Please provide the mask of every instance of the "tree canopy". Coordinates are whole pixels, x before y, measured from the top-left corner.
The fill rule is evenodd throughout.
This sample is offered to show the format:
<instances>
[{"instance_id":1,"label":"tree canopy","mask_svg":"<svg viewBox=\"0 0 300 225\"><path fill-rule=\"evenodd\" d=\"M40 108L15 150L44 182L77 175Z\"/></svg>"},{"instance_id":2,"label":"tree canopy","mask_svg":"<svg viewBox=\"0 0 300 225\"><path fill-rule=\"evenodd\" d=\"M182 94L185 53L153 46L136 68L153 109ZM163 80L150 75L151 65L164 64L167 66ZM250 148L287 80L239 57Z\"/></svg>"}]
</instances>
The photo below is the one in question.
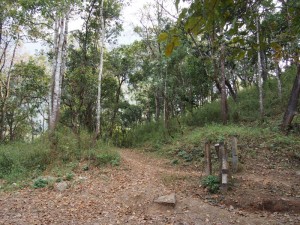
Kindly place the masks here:
<instances>
[{"instance_id":1,"label":"tree canopy","mask_svg":"<svg viewBox=\"0 0 300 225\"><path fill-rule=\"evenodd\" d=\"M290 67L298 66L298 70L290 96L290 100L285 102L286 110L281 127L285 130L290 126L297 109L299 90L299 47L300 21L298 13L300 4L298 0L264 1L220 0L163 1L157 0L144 6L136 17L141 23L133 29L140 38L127 45L118 45L118 38L122 32L123 26L122 16L127 16L123 10L128 2L119 0L51 1L3 1L0 13L0 77L1 81L0 116L0 132L2 141L22 139L37 130L41 131L50 128L55 132L56 126L67 126L79 135L82 129L97 133L97 137L118 139L129 130L148 122L162 123L167 131L172 130L172 122L187 114L192 114L207 103L220 101L220 113L216 118L225 124L233 118L228 101L232 100L239 105L239 94L243 88L258 87L259 95L255 100L260 105L257 109L263 122L266 115L264 97L267 83L276 79L279 99L283 100L283 81L282 72ZM20 46L27 41L41 40L48 46L40 54L27 60L21 60ZM68 23L74 21L81 21L82 25L80 29L69 32ZM42 129L38 118L42 118L47 125ZM167 4L172 4L177 12L170 10Z\"/></svg>"}]
</instances>

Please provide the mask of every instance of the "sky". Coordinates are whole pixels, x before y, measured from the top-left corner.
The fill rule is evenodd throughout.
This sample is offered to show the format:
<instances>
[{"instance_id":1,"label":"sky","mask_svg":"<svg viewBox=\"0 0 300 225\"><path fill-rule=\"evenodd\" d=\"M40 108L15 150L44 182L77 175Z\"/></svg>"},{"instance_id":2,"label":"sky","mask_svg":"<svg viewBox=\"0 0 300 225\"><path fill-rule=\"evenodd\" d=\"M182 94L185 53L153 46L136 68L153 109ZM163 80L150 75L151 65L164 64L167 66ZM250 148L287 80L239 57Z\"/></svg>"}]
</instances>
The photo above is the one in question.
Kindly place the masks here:
<instances>
[{"instance_id":1,"label":"sky","mask_svg":"<svg viewBox=\"0 0 300 225\"><path fill-rule=\"evenodd\" d=\"M131 4L127 6L126 5L122 11L123 28L124 30L121 35L118 39L118 44L130 44L139 39L139 36L135 33L133 29L135 25L136 26L139 25L139 12L145 4L150 3L155 1L152 0L132 0ZM22 52L28 54L33 55L37 53L39 51L43 49L46 49L46 46L43 46L42 41L35 43L24 43L24 44L22 48ZM69 31L73 31L79 29L81 29L82 23L83 22L79 19L74 19L69 21Z\"/></svg>"}]
</instances>

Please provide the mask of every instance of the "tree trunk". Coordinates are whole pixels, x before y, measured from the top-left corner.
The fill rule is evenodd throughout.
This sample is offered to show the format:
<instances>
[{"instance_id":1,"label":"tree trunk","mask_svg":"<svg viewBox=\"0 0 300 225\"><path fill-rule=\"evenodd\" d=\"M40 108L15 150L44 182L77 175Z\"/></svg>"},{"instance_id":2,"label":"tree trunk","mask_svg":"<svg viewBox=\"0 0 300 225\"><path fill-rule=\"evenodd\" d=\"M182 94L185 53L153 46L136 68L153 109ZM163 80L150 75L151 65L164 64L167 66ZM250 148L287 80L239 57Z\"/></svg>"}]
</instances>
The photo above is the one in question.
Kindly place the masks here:
<instances>
[{"instance_id":1,"label":"tree trunk","mask_svg":"<svg viewBox=\"0 0 300 225\"><path fill-rule=\"evenodd\" d=\"M60 91L61 86L60 81L61 83L61 76L62 76L61 72L61 68L62 66L64 53L63 52L64 38L65 18L62 17L59 21L59 34L58 39L60 40L54 40L54 43L57 42L57 53L55 65L53 66L54 72L53 70L52 93L51 111L50 114L50 133L53 133L57 125L59 112L60 108L59 109L61 97L60 99L60 97L61 89Z\"/></svg>"},{"instance_id":2,"label":"tree trunk","mask_svg":"<svg viewBox=\"0 0 300 225\"><path fill-rule=\"evenodd\" d=\"M221 58L220 56L221 64L221 109L222 121L224 125L227 124L228 116L227 100L226 89L226 84L225 67L225 48L224 43L222 43L221 48Z\"/></svg>"},{"instance_id":3,"label":"tree trunk","mask_svg":"<svg viewBox=\"0 0 300 225\"><path fill-rule=\"evenodd\" d=\"M101 105L101 96L103 69L103 56L104 46L105 30L104 23L103 8L103 4L104 0L101 0L100 7L100 23L99 32L100 36L99 40L100 52L99 71L98 78L98 90L97 97L96 116L96 126L95 137L97 140L100 136L101 132L101 110L102 112Z\"/></svg>"},{"instance_id":4,"label":"tree trunk","mask_svg":"<svg viewBox=\"0 0 300 225\"><path fill-rule=\"evenodd\" d=\"M160 91L156 90L155 97L155 121L158 122L160 115L160 103L159 92Z\"/></svg>"},{"instance_id":5,"label":"tree trunk","mask_svg":"<svg viewBox=\"0 0 300 225\"><path fill-rule=\"evenodd\" d=\"M261 58L260 49L260 21L258 16L257 18L257 37L258 53L257 51L258 60L257 64L258 72L258 82L259 96L260 114L260 118L262 122L264 118L264 110L263 95L263 91L262 74Z\"/></svg>"},{"instance_id":6,"label":"tree trunk","mask_svg":"<svg viewBox=\"0 0 300 225\"><path fill-rule=\"evenodd\" d=\"M59 98L61 99L63 83L63 81L66 69L67 57L67 41L68 31L69 15L69 11L66 15L65 19L64 36L64 40L62 48L62 62L61 69L60 74L61 72L59 84L60 85L59 90ZM61 101L59 101L58 104L58 108L60 108ZM59 118L59 114L58 112L57 118Z\"/></svg>"},{"instance_id":7,"label":"tree trunk","mask_svg":"<svg viewBox=\"0 0 300 225\"><path fill-rule=\"evenodd\" d=\"M297 75L294 81L293 87L291 92L288 104L284 115L281 127L283 131L286 131L288 127L289 126L290 126L292 121L294 117L297 113L297 108L300 90L300 65L298 65L297 71Z\"/></svg>"},{"instance_id":8,"label":"tree trunk","mask_svg":"<svg viewBox=\"0 0 300 225\"><path fill-rule=\"evenodd\" d=\"M48 127L51 129L53 117L52 113L53 111L53 97L54 87L55 73L57 65L58 47L59 28L59 18L57 18L54 22L54 27L53 46L53 50L52 69L52 84L50 88L49 99L49 104L48 123Z\"/></svg>"},{"instance_id":9,"label":"tree trunk","mask_svg":"<svg viewBox=\"0 0 300 225\"><path fill-rule=\"evenodd\" d=\"M14 62L16 51L17 48L19 43L19 34L14 47L11 62L10 60L10 65L8 70L5 85L5 91L4 95L1 94L2 99L1 110L0 130L0 140L3 141L4 141L5 137L6 128L5 120L7 108L7 101L10 95L10 86L11 76L11 72Z\"/></svg>"},{"instance_id":10,"label":"tree trunk","mask_svg":"<svg viewBox=\"0 0 300 225\"><path fill-rule=\"evenodd\" d=\"M3 21L1 17L0 20L0 46L2 43L2 39L3 25Z\"/></svg>"},{"instance_id":11,"label":"tree trunk","mask_svg":"<svg viewBox=\"0 0 300 225\"><path fill-rule=\"evenodd\" d=\"M227 78L225 81L225 83L228 89L231 96L236 103L237 100L237 95L232 86L228 80Z\"/></svg>"},{"instance_id":12,"label":"tree trunk","mask_svg":"<svg viewBox=\"0 0 300 225\"><path fill-rule=\"evenodd\" d=\"M112 137L115 123L116 118L119 107L119 102L121 93L121 89L122 85L125 80L122 80L119 82L119 86L116 93L116 100L114 108L112 117L111 122L110 132L109 133L109 137Z\"/></svg>"},{"instance_id":13,"label":"tree trunk","mask_svg":"<svg viewBox=\"0 0 300 225\"><path fill-rule=\"evenodd\" d=\"M164 80L164 96L163 94L164 98L164 114L163 114L164 128L166 128L167 130L168 126L168 106L167 91L167 75L166 73Z\"/></svg>"},{"instance_id":14,"label":"tree trunk","mask_svg":"<svg viewBox=\"0 0 300 225\"><path fill-rule=\"evenodd\" d=\"M262 75L262 79L264 83L266 82L268 77L268 73L266 63L267 65L265 53L264 51L260 49L261 66L262 73L261 73Z\"/></svg>"},{"instance_id":15,"label":"tree trunk","mask_svg":"<svg viewBox=\"0 0 300 225\"><path fill-rule=\"evenodd\" d=\"M62 16L55 21L54 28L54 44L53 49L54 53L52 70L52 79L51 98L49 122L50 134L52 135L56 128L58 122L60 110L61 97L62 81L62 77L65 69L66 57L66 51L67 47L66 45L67 41L68 27L69 9Z\"/></svg>"},{"instance_id":16,"label":"tree trunk","mask_svg":"<svg viewBox=\"0 0 300 225\"><path fill-rule=\"evenodd\" d=\"M279 62L276 62L276 75L278 90L278 96L281 101L282 99L282 87L281 76L281 72L279 64Z\"/></svg>"}]
</instances>

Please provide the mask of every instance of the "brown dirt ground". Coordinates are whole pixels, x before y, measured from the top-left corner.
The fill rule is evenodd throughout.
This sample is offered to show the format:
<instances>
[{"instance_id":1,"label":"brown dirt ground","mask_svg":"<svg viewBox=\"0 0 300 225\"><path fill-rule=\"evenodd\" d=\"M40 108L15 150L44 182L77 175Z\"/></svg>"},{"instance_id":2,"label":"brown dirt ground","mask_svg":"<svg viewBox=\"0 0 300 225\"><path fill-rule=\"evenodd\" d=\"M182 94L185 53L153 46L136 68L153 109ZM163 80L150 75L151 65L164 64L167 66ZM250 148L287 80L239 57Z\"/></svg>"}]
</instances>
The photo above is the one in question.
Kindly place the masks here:
<instances>
[{"instance_id":1,"label":"brown dirt ground","mask_svg":"<svg viewBox=\"0 0 300 225\"><path fill-rule=\"evenodd\" d=\"M258 166L246 168L235 176L231 191L224 195L211 195L199 185L199 179L201 175L200 169L192 166L184 167L172 167L169 160L159 159L149 155L129 150L121 150L122 166L102 169L93 168L88 171L78 171L75 179L67 190L63 192L59 192L54 189L47 188L34 190L30 188L8 193L0 193L0 224L87 224L100 225L130 224L135 225L142 224L185 225L218 224L300 224L299 205L299 176L295 171L277 167L273 165L267 165L262 161L252 159ZM156 197L167 194L176 192L176 206L160 205L153 202Z\"/></svg>"}]
</instances>

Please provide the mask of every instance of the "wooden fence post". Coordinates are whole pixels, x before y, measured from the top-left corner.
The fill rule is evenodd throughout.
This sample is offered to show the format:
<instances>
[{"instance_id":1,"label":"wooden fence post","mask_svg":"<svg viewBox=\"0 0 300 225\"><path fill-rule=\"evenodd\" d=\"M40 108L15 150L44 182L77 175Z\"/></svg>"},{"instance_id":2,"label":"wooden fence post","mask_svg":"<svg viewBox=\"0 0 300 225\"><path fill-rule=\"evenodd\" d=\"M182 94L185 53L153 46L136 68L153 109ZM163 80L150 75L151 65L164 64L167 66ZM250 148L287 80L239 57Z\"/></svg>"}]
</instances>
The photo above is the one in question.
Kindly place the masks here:
<instances>
[{"instance_id":1,"label":"wooden fence post","mask_svg":"<svg viewBox=\"0 0 300 225\"><path fill-rule=\"evenodd\" d=\"M218 160L220 159L219 145L219 143L218 143L214 145L216 153Z\"/></svg>"},{"instance_id":2,"label":"wooden fence post","mask_svg":"<svg viewBox=\"0 0 300 225\"><path fill-rule=\"evenodd\" d=\"M208 142L205 142L205 151L206 167L206 174L207 176L212 174L212 170L211 155L210 142L206 141Z\"/></svg>"},{"instance_id":3,"label":"wooden fence post","mask_svg":"<svg viewBox=\"0 0 300 225\"><path fill-rule=\"evenodd\" d=\"M237 141L237 137L233 136L235 137L232 137L231 147L232 151L232 172L235 173L237 172L238 166L238 156Z\"/></svg>"},{"instance_id":4,"label":"wooden fence post","mask_svg":"<svg viewBox=\"0 0 300 225\"><path fill-rule=\"evenodd\" d=\"M216 144L215 145L215 149L219 163L219 179L221 182L222 178L222 159L220 149L220 144L218 143Z\"/></svg>"},{"instance_id":5,"label":"wooden fence post","mask_svg":"<svg viewBox=\"0 0 300 225\"><path fill-rule=\"evenodd\" d=\"M222 165L222 169L221 184L221 191L226 192L228 189L228 169L227 154L227 150L224 145L224 142L220 142L220 153Z\"/></svg>"}]
</instances>

